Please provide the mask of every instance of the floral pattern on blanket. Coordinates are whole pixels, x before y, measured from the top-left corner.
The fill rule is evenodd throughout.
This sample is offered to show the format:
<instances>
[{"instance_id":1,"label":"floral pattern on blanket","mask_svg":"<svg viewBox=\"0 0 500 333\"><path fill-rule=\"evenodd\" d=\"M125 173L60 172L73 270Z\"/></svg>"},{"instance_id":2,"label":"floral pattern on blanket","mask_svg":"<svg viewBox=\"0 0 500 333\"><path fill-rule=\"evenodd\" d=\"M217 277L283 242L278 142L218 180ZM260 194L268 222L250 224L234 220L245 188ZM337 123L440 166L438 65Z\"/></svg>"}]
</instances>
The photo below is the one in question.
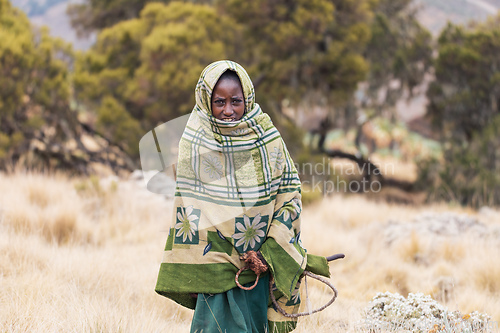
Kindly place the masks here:
<instances>
[{"instance_id":1,"label":"floral pattern on blanket","mask_svg":"<svg viewBox=\"0 0 500 333\"><path fill-rule=\"evenodd\" d=\"M194 209L192 205L185 207L177 207L176 222L174 227L175 231L175 235L174 244L198 244L199 242L198 225L201 211L198 209Z\"/></svg>"},{"instance_id":2,"label":"floral pattern on blanket","mask_svg":"<svg viewBox=\"0 0 500 333\"><path fill-rule=\"evenodd\" d=\"M252 218L244 214L243 217L239 217L235 218L235 232L233 236L232 236L235 242L235 247L239 253L243 253L252 250L257 250L265 239L269 216L262 216L259 214Z\"/></svg>"}]
</instances>

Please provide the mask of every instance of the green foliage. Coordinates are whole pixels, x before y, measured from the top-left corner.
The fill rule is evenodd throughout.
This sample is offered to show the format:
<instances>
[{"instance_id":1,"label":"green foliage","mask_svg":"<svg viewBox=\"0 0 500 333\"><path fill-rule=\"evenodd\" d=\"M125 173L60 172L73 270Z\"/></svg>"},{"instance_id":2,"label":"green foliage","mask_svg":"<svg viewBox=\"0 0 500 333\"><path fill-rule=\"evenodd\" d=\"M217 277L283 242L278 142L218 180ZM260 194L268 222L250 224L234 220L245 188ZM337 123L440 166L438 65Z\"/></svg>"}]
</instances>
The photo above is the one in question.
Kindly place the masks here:
<instances>
[{"instance_id":1,"label":"green foliage","mask_svg":"<svg viewBox=\"0 0 500 333\"><path fill-rule=\"evenodd\" d=\"M318 91L327 102L335 99L339 103L346 100L356 87L357 83L365 77L367 70L367 65L360 53L370 36L369 27L365 21L371 16L365 1L333 0L317 0L273 1L259 0L253 1L231 0L216 2L216 6L224 13L236 19L242 26L242 32L247 52L236 54L236 60L244 64L256 81L259 97L280 103L284 98L295 104L300 103L306 94L315 95Z\"/></svg>"},{"instance_id":2,"label":"green foliage","mask_svg":"<svg viewBox=\"0 0 500 333\"><path fill-rule=\"evenodd\" d=\"M221 1L215 1L215 5L221 13L234 18L241 24L243 45L240 52L235 53L234 59L242 64L249 72L254 81L259 102L274 120L283 112L283 105L293 109L297 109L306 114L315 109L322 109L327 117L341 123L347 124L346 118L356 117L350 112L343 112L343 107L350 100L360 81L364 80L370 68L363 53L370 36L370 23L372 18L371 1L335 0L280 0L276 1L260 0L251 1L237 0ZM276 123L286 142L296 139L280 122ZM323 119L317 119L318 126ZM298 144L296 150L303 148ZM293 151L292 156L298 156Z\"/></svg>"},{"instance_id":3,"label":"green foliage","mask_svg":"<svg viewBox=\"0 0 500 333\"><path fill-rule=\"evenodd\" d=\"M436 158L424 161L419 166L420 183L426 185L427 189L431 189L430 194L430 200L443 200L456 202L463 205L469 205L477 208L484 205L495 206L500 205L500 176L498 172L500 165L500 115L497 115L483 131L475 132L471 141L467 142L446 141L444 145L445 149L443 159Z\"/></svg>"},{"instance_id":4,"label":"green foliage","mask_svg":"<svg viewBox=\"0 0 500 333\"><path fill-rule=\"evenodd\" d=\"M146 6L139 18L121 22L101 32L95 45L86 53L80 54L75 65L74 84L77 99L92 110L98 109L100 131L113 141L130 131L134 133L123 143L130 154L136 157L139 128L145 133L155 126L191 111L194 104L194 88L200 73L208 63L226 58L238 37L238 26L233 20L221 15L212 7L205 5L197 5L189 3L174 2L168 5L153 3ZM115 122L111 115L114 111L118 113L119 122ZM112 108L113 112L104 110L108 107Z\"/></svg>"},{"instance_id":5,"label":"green foliage","mask_svg":"<svg viewBox=\"0 0 500 333\"><path fill-rule=\"evenodd\" d=\"M2 159L6 157L8 148L9 148L10 144L10 138L6 134L0 133L0 159Z\"/></svg>"},{"instance_id":6,"label":"green foliage","mask_svg":"<svg viewBox=\"0 0 500 333\"><path fill-rule=\"evenodd\" d=\"M140 139L143 134L139 122L130 116L122 105L112 97L106 96L103 100L101 107L98 109L97 130L103 133L106 133L109 138L114 142L129 148L130 152L137 154L138 152L138 145L136 144Z\"/></svg>"},{"instance_id":7,"label":"green foliage","mask_svg":"<svg viewBox=\"0 0 500 333\"><path fill-rule=\"evenodd\" d=\"M431 85L428 95L430 102L429 109L435 125L446 124L444 136L448 138L470 141L474 132L483 130L486 126L499 111L500 93L500 59L498 55L500 51L500 29L497 22L491 21L483 25L479 25L469 30L462 27L449 24L439 38L439 54L436 64L436 81ZM495 19L500 21L500 16Z\"/></svg>"},{"instance_id":8,"label":"green foliage","mask_svg":"<svg viewBox=\"0 0 500 333\"><path fill-rule=\"evenodd\" d=\"M80 3L68 4L67 13L70 17L73 28L76 29L78 35L85 36L93 32L98 32L102 30L113 26L118 23L139 17L140 13L148 4L153 3L169 4L172 0L85 0ZM203 4L211 4L214 0L185 0L182 2L187 2ZM59 0L45 0L48 1L61 1Z\"/></svg>"},{"instance_id":9,"label":"green foliage","mask_svg":"<svg viewBox=\"0 0 500 333\"><path fill-rule=\"evenodd\" d=\"M0 79L0 133L0 168L5 167L6 163L16 161L21 155L29 150L32 142L35 138L40 138L48 127L54 129L46 133L45 141L49 142L51 137L61 141L65 136L64 129L69 130L73 127L72 118L68 105L70 94L70 88L67 64L71 57L71 48L60 40L54 39L50 37L47 30L36 31L32 30L29 20L19 9L13 8L8 0L0 0Z\"/></svg>"},{"instance_id":10,"label":"green foliage","mask_svg":"<svg viewBox=\"0 0 500 333\"><path fill-rule=\"evenodd\" d=\"M367 108L372 108L379 114L384 110L389 110L406 94L412 97L414 88L421 84L432 63L432 50L433 44L431 34L421 26L416 17L417 11L411 5L411 0L380 0L374 4L375 17L371 25L372 35L365 52L365 56L371 65L367 83L366 96L363 102ZM381 90L386 90L384 99L379 102Z\"/></svg>"},{"instance_id":11,"label":"green foliage","mask_svg":"<svg viewBox=\"0 0 500 333\"><path fill-rule=\"evenodd\" d=\"M428 92L430 115L436 128L441 130L444 150L444 165L439 167L435 165L429 167L437 170L438 176L432 180L436 194L463 204L475 205L500 205L500 178L497 171L500 164L500 129L500 80L500 15L483 24L476 25L468 29L449 24L439 38L439 55L436 61L436 80L431 85Z\"/></svg>"},{"instance_id":12,"label":"green foliage","mask_svg":"<svg viewBox=\"0 0 500 333\"><path fill-rule=\"evenodd\" d=\"M0 0L0 25L2 28L0 31L0 40L3 40L0 44L0 55L2 62L2 74L0 77L1 94L0 105L3 114L12 121L18 104L22 104L22 98L24 94L25 87L29 78L29 72L23 70L24 68L31 67L34 61L34 47L28 19L18 10L11 7L10 3L6 0Z\"/></svg>"},{"instance_id":13,"label":"green foliage","mask_svg":"<svg viewBox=\"0 0 500 333\"><path fill-rule=\"evenodd\" d=\"M71 20L72 25L80 36L84 36L94 31L98 31L112 26L120 22L138 17L140 12L146 4L152 2L151 0L88 0L82 3L72 4L68 5L67 13ZM154 0L158 2L168 3L170 0Z\"/></svg>"}]
</instances>

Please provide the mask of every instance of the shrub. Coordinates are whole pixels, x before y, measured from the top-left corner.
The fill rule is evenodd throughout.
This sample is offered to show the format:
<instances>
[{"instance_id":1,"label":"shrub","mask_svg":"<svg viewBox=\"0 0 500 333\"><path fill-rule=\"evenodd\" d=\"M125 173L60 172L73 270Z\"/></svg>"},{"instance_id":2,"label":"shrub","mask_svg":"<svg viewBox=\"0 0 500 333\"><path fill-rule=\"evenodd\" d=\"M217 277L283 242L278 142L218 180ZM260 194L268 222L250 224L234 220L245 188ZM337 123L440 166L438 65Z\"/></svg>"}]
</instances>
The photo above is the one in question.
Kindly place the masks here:
<instances>
[{"instance_id":1,"label":"shrub","mask_svg":"<svg viewBox=\"0 0 500 333\"><path fill-rule=\"evenodd\" d=\"M383 331L398 332L403 330L420 333L429 332L435 333L476 332L490 332L490 316L476 311L469 314L462 315L459 311L448 311L447 308L435 301L430 296L419 293L414 294L409 293L407 298L395 293L385 292L387 293L379 293L373 298L365 315L365 319L363 326L370 332L379 332Z\"/></svg>"}]
</instances>

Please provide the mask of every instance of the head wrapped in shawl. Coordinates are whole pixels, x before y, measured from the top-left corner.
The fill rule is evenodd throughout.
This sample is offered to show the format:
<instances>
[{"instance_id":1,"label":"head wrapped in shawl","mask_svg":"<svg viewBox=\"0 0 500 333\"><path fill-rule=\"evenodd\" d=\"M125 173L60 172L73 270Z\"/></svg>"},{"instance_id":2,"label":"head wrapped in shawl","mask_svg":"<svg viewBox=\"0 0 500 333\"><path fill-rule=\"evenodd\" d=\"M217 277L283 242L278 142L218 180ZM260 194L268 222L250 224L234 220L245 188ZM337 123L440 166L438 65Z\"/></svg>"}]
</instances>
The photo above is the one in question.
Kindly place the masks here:
<instances>
[{"instance_id":1,"label":"head wrapped in shawl","mask_svg":"<svg viewBox=\"0 0 500 333\"><path fill-rule=\"evenodd\" d=\"M273 275L276 288L275 293L283 296L280 301L291 313L299 307L298 280L306 266L306 252L300 244L300 219L301 207L300 180L282 138L270 119L255 102L254 88L246 71L239 65L231 61L218 61L205 68L201 75L195 90L196 103L180 141L173 218L155 291L193 309L196 302L188 293L223 293L235 287L235 273L246 264L240 258L241 254L251 250L260 251L267 262ZM221 75L228 70L236 71L243 89L246 112L239 121L226 122L216 119L211 113L211 94ZM247 270L240 275L240 283L248 283L256 279L255 273ZM285 318L271 308L268 316L269 322L284 322Z\"/></svg>"},{"instance_id":2,"label":"head wrapped in shawl","mask_svg":"<svg viewBox=\"0 0 500 333\"><path fill-rule=\"evenodd\" d=\"M195 110L199 111L208 115L212 115L211 104L211 98L213 90L220 77L228 70L233 71L237 74L240 81L245 99L245 110L250 111L259 106L255 102L255 95L252 81L243 67L236 63L231 61L219 61L211 64L205 68L201 74L195 90L195 97L196 103Z\"/></svg>"}]
</instances>

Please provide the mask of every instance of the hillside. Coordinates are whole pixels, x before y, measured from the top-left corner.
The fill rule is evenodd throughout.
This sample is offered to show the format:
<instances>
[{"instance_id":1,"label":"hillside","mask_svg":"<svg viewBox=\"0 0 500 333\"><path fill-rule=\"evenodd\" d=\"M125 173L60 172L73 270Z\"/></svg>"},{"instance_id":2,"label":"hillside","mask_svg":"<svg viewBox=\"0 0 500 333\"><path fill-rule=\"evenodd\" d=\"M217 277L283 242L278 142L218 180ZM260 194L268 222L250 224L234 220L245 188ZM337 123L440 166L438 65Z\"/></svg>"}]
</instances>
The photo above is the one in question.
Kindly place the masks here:
<instances>
[{"instance_id":1,"label":"hillside","mask_svg":"<svg viewBox=\"0 0 500 333\"><path fill-rule=\"evenodd\" d=\"M500 8L500 0L441 0L437 1L433 0L414 0L415 4L422 8L419 14L419 21L436 36L446 24L448 20L456 24L466 24L468 21L473 20L479 21L484 20L490 15L495 15Z\"/></svg>"},{"instance_id":2,"label":"hillside","mask_svg":"<svg viewBox=\"0 0 500 333\"><path fill-rule=\"evenodd\" d=\"M0 332L188 332L192 312L155 293L154 288L171 217L172 201L148 192L138 180L120 180L112 178L69 179L62 175L25 174L21 173L8 176L0 173L0 190L10 195L0 197L0 280L2 287L0 294ZM330 263L331 281L340 292L337 301L321 313L301 318L296 332L375 332L361 326L368 301L379 292L396 292L406 297L410 293L423 292L451 310L458 310L473 318L473 310L489 314L493 321L500 322L500 268L497 260L500 241L500 212L486 208L477 213L462 208L436 204L417 207L372 202L358 196L333 195L314 205L305 207L302 214L302 241L309 253L326 256L343 251L347 258ZM328 301L331 294L326 287L308 279L311 305L316 308ZM305 283L301 292L305 301ZM401 330L384 330L384 332L401 332Z\"/></svg>"}]
</instances>

